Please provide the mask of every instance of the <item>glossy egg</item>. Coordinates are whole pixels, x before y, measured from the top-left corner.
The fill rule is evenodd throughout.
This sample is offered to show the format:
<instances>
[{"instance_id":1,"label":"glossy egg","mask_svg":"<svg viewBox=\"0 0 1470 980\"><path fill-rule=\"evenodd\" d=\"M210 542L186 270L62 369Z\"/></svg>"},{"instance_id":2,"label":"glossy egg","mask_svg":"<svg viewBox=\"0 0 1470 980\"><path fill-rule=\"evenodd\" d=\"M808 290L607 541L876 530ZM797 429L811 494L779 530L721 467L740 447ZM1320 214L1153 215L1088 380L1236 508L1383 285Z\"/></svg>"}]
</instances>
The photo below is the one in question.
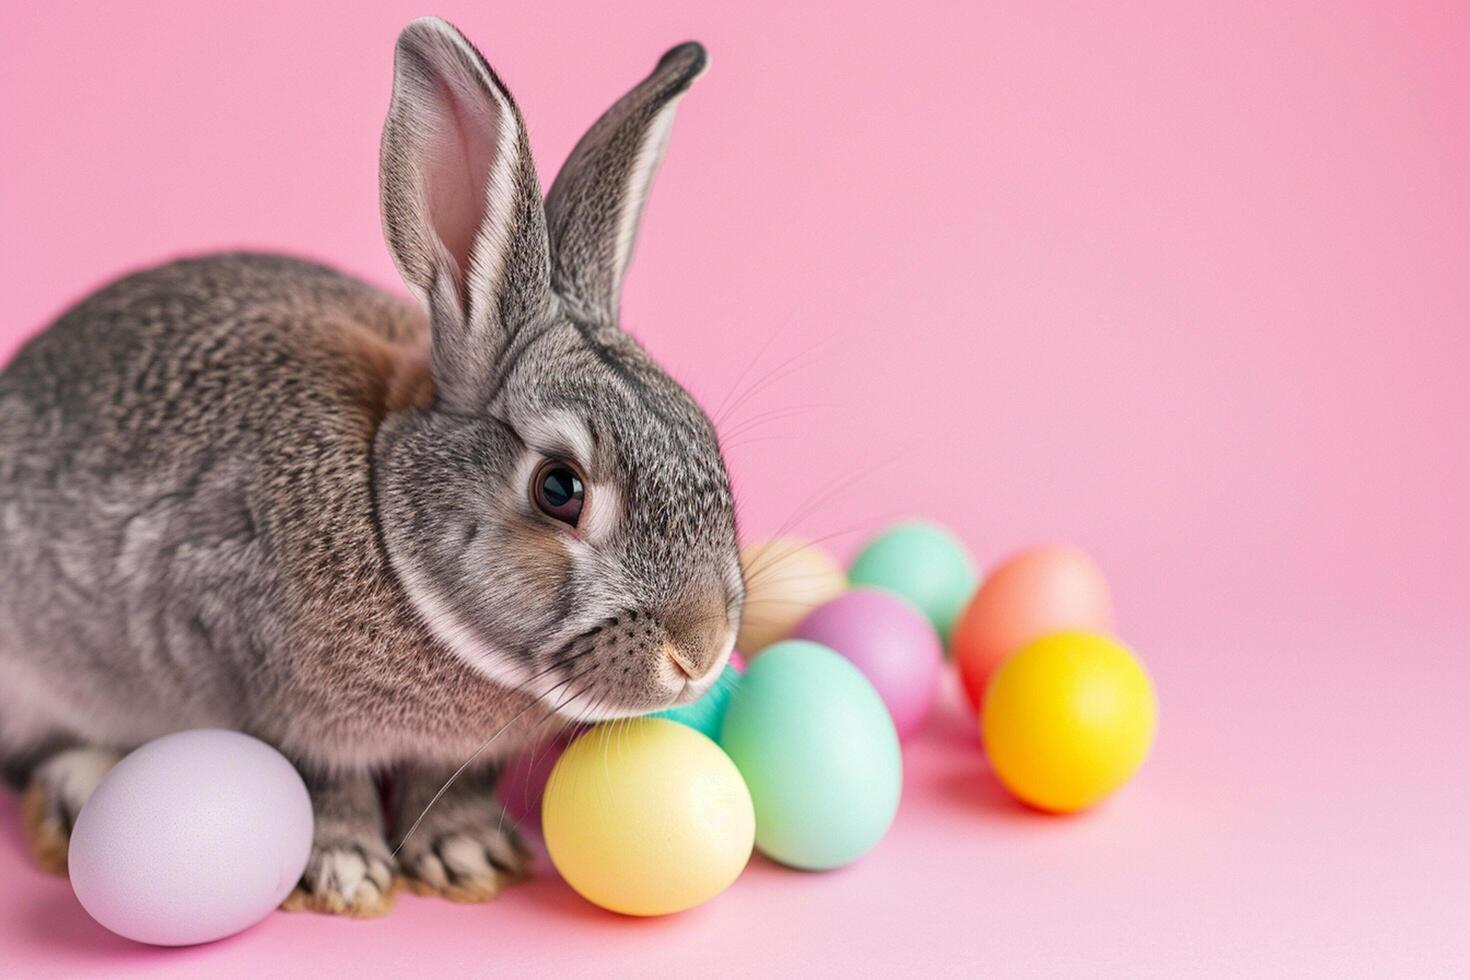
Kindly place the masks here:
<instances>
[{"instance_id":1,"label":"glossy egg","mask_svg":"<svg viewBox=\"0 0 1470 980\"><path fill-rule=\"evenodd\" d=\"M1157 711L1154 687L1145 669L1133 653L1109 637L1082 632L1062 632L1032 641L1002 663L986 690L981 724L985 748L998 778L1015 796L1035 807L1053 812L1071 812L1092 806L1122 786L1143 763L1155 736Z\"/></svg>"},{"instance_id":2,"label":"glossy egg","mask_svg":"<svg viewBox=\"0 0 1470 980\"><path fill-rule=\"evenodd\" d=\"M897 811L902 788L902 762L897 734L887 708L870 682L851 662L824 645L793 639L768 648L750 664L726 713L720 742L745 778L755 807L756 845L769 858L799 869L818 870L840 867L861 857L885 835Z\"/></svg>"},{"instance_id":3,"label":"glossy egg","mask_svg":"<svg viewBox=\"0 0 1470 980\"><path fill-rule=\"evenodd\" d=\"M852 585L877 587L891 591L907 599L925 614L944 642L948 641L954 621L975 590L977 578L974 562L964 544L948 530L932 522L914 520L895 524L874 537L861 551L850 566L849 577Z\"/></svg>"},{"instance_id":4,"label":"glossy egg","mask_svg":"<svg viewBox=\"0 0 1470 980\"><path fill-rule=\"evenodd\" d=\"M1051 545L1027 549L1007 559L990 572L958 621L951 646L969 702L978 709L989 677L1005 658L1028 642L1043 635L1064 630L1082 630L1105 633L1113 629L1112 604L1106 580L1094 560L1077 548L1064 545Z\"/></svg>"},{"instance_id":5,"label":"glossy egg","mask_svg":"<svg viewBox=\"0 0 1470 980\"><path fill-rule=\"evenodd\" d=\"M747 589L737 647L753 659L766 647L784 638L808 612L847 589L846 572L833 559L820 549L794 538L777 538L746 547L741 554Z\"/></svg>"},{"instance_id":6,"label":"glossy egg","mask_svg":"<svg viewBox=\"0 0 1470 980\"><path fill-rule=\"evenodd\" d=\"M906 599L885 590L860 586L814 609L793 631L792 638L808 640L831 648L855 664L873 685L887 707L901 738L917 730L930 710L940 677L944 657L938 636L927 618Z\"/></svg>"},{"instance_id":7,"label":"glossy egg","mask_svg":"<svg viewBox=\"0 0 1470 980\"><path fill-rule=\"evenodd\" d=\"M563 878L584 898L609 910L635 916L657 916L682 911L714 898L737 878L751 855L755 828L751 797L736 767L718 746L693 728L668 720L648 717L602 724L578 738L563 754L549 779L542 805L543 832L550 857Z\"/></svg>"},{"instance_id":8,"label":"glossy egg","mask_svg":"<svg viewBox=\"0 0 1470 980\"><path fill-rule=\"evenodd\" d=\"M117 934L144 943L171 946L205 943L235 934L262 920L287 897L304 871L312 845L313 811L306 787L291 763L266 743L234 731L193 729L156 739L127 755L105 776L79 814L69 843L69 876L78 900L95 920Z\"/></svg>"}]
</instances>

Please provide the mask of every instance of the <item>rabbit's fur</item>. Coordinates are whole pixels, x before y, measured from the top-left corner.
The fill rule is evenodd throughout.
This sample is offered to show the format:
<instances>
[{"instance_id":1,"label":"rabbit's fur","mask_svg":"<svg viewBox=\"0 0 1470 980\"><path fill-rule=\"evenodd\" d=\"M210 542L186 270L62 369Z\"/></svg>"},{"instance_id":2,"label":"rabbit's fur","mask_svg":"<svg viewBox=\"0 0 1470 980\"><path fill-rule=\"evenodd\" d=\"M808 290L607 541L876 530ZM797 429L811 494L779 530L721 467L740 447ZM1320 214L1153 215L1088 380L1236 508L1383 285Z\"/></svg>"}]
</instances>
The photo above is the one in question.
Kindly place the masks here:
<instances>
[{"instance_id":1,"label":"rabbit's fur","mask_svg":"<svg viewBox=\"0 0 1470 980\"><path fill-rule=\"evenodd\" d=\"M738 629L743 594L729 484L712 425L690 397L618 327L618 295L642 205L678 100L706 64L699 45L678 46L583 137L543 203L519 113L504 86L455 27L425 18L402 32L381 160L385 237L417 305L316 265L274 255L231 254L181 261L123 278L79 303L22 350L0 377L0 753L11 776L29 782L24 819L37 857L61 867L71 818L118 753L170 731L212 725L263 737L295 761L314 794L318 840L293 906L369 915L386 909L398 873L417 888L459 899L483 899L524 868L524 855L492 797L495 761L564 720L626 716L694 700L717 678ZM527 486L544 459L571 460L585 476L586 502L574 529L536 510ZM398 837L455 769L504 729L392 857L375 781L390 773Z\"/></svg>"}]
</instances>

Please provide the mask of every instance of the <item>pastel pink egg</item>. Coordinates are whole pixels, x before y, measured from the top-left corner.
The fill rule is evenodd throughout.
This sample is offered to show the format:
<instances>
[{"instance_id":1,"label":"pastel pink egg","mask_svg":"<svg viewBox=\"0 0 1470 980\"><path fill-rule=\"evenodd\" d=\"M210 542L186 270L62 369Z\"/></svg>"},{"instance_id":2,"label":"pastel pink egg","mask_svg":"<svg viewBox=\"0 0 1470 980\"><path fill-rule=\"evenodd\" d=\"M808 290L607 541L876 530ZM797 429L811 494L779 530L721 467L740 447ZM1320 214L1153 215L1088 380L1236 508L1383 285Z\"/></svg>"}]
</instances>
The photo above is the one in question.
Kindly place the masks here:
<instances>
[{"instance_id":1,"label":"pastel pink egg","mask_svg":"<svg viewBox=\"0 0 1470 980\"><path fill-rule=\"evenodd\" d=\"M522 750L501 772L497 784L497 794L507 813L522 830L539 829L541 825L541 805L545 787L551 772L567 746L583 730L579 727Z\"/></svg>"},{"instance_id":2,"label":"pastel pink egg","mask_svg":"<svg viewBox=\"0 0 1470 980\"><path fill-rule=\"evenodd\" d=\"M889 710L900 737L910 734L920 726L932 705L942 669L943 653L939 637L927 618L913 604L890 592L861 586L831 600L809 613L797 626L791 637L816 642L836 650L860 669L875 688Z\"/></svg>"}]
</instances>

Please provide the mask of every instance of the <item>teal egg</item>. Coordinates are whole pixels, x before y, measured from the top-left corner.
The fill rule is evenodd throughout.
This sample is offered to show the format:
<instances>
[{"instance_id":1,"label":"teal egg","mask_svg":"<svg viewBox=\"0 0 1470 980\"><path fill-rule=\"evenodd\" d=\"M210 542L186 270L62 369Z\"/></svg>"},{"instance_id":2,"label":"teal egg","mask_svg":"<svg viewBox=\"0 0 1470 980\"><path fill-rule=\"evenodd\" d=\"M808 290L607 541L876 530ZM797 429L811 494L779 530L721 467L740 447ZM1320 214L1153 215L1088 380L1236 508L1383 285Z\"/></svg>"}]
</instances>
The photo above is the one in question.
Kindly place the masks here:
<instances>
[{"instance_id":1,"label":"teal egg","mask_svg":"<svg viewBox=\"0 0 1470 980\"><path fill-rule=\"evenodd\" d=\"M741 675L732 665L727 663L718 679L700 699L687 705L656 712L651 717L668 719L693 728L713 740L718 741L726 711L737 685L741 680Z\"/></svg>"},{"instance_id":2,"label":"teal egg","mask_svg":"<svg viewBox=\"0 0 1470 980\"><path fill-rule=\"evenodd\" d=\"M931 522L914 520L892 525L869 542L855 559L848 573L852 586L864 585L885 589L906 598L923 611L947 646L953 625L976 590L978 578L974 561L963 543L948 530Z\"/></svg>"},{"instance_id":3,"label":"teal egg","mask_svg":"<svg viewBox=\"0 0 1470 980\"><path fill-rule=\"evenodd\" d=\"M752 660L726 712L720 742L745 778L756 810L756 847L771 859L802 870L825 870L845 865L863 855L883 837L897 812L902 786L902 763L899 742L890 714L873 686L849 660L827 647L809 641L793 640L774 644Z\"/></svg>"}]
</instances>

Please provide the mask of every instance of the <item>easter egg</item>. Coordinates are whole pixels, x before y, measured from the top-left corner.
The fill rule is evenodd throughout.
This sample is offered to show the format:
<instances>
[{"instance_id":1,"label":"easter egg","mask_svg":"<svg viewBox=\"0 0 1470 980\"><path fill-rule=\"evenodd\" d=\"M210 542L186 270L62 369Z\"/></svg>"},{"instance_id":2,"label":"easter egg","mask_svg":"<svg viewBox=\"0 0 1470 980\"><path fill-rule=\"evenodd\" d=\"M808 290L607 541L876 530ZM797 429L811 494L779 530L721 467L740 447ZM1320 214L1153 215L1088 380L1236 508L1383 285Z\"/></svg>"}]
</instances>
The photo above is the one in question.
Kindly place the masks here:
<instances>
[{"instance_id":1,"label":"easter egg","mask_svg":"<svg viewBox=\"0 0 1470 980\"><path fill-rule=\"evenodd\" d=\"M649 717L668 719L693 728L713 740L718 739L726 710L741 676L732 663L727 663L714 683L699 699L689 704L656 712Z\"/></svg>"},{"instance_id":2,"label":"easter egg","mask_svg":"<svg viewBox=\"0 0 1470 980\"><path fill-rule=\"evenodd\" d=\"M1153 742L1157 711L1153 686L1143 666L1127 648L1105 636L1082 632L1061 632L1032 641L1002 663L987 687L982 715L982 732L986 750L998 778L1017 798L1039 809L1069 813L1093 805L1123 785L1141 765Z\"/></svg>"},{"instance_id":3,"label":"easter egg","mask_svg":"<svg viewBox=\"0 0 1470 980\"><path fill-rule=\"evenodd\" d=\"M1107 633L1113 629L1112 607L1107 583L1097 565L1081 550L1062 544L1027 549L1005 560L989 574L965 610L955 629L951 651L958 665L966 694L972 706L979 706L988 679L1002 660L1036 637L1066 629Z\"/></svg>"},{"instance_id":4,"label":"easter egg","mask_svg":"<svg viewBox=\"0 0 1470 980\"><path fill-rule=\"evenodd\" d=\"M879 534L863 548L850 567L849 576L852 585L873 586L891 591L909 600L924 613L939 634L942 642L948 642L953 623L975 589L977 576L973 560L964 545L948 530L928 521L909 521L893 525Z\"/></svg>"},{"instance_id":5,"label":"easter egg","mask_svg":"<svg viewBox=\"0 0 1470 980\"><path fill-rule=\"evenodd\" d=\"M772 646L752 661L725 715L721 744L743 774L755 807L755 844L769 858L798 869L821 870L846 865L870 850L886 833L897 811L902 786L902 763L897 734L884 702L858 668L831 649L809 641L791 640Z\"/></svg>"},{"instance_id":6,"label":"easter egg","mask_svg":"<svg viewBox=\"0 0 1470 980\"><path fill-rule=\"evenodd\" d=\"M847 589L847 576L838 564L820 549L793 538L777 538L744 548L741 555L747 589L741 625L736 644L749 657L755 657L766 647L782 639L812 609Z\"/></svg>"},{"instance_id":7,"label":"easter egg","mask_svg":"<svg viewBox=\"0 0 1470 980\"><path fill-rule=\"evenodd\" d=\"M126 938L157 945L176 946L209 942L240 932L264 918L288 896L306 867L313 840L313 810L306 786L290 762L266 743L235 731L190 730L155 739L127 755L104 777L78 815L70 840L68 862L71 885L84 909L103 926Z\"/></svg>"},{"instance_id":8,"label":"easter egg","mask_svg":"<svg viewBox=\"0 0 1470 980\"><path fill-rule=\"evenodd\" d=\"M940 677L943 655L939 639L928 619L914 605L892 592L860 586L814 609L794 630L792 636L831 647L859 668L883 700L901 738L916 730L930 711Z\"/></svg>"},{"instance_id":9,"label":"easter egg","mask_svg":"<svg viewBox=\"0 0 1470 980\"><path fill-rule=\"evenodd\" d=\"M628 915L653 916L678 912L706 902L726 889L743 870L752 851L755 819L749 792L730 758L714 743L693 728L664 719L646 717L600 725L579 738L563 753L547 784L542 809L543 833L552 862L571 887L595 905Z\"/></svg>"}]
</instances>

